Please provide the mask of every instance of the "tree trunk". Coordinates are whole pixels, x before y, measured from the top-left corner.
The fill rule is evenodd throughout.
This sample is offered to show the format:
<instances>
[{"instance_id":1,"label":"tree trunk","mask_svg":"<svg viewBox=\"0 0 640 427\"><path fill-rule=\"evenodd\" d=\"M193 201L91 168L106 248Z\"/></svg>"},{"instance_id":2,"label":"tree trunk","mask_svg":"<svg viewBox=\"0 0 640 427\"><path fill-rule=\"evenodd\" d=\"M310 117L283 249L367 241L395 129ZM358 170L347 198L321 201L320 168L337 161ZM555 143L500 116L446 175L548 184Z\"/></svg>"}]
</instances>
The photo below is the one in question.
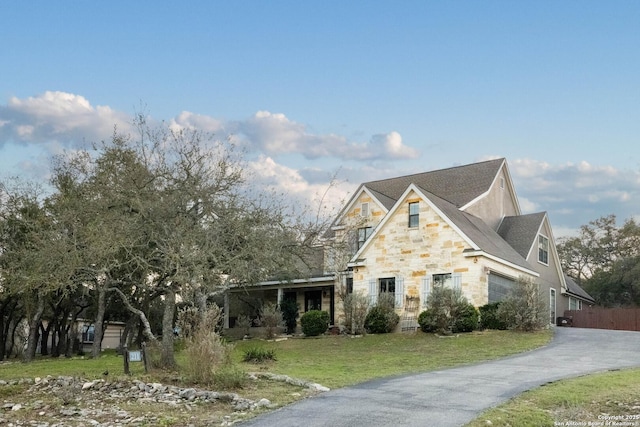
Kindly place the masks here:
<instances>
[{"instance_id":1,"label":"tree trunk","mask_svg":"<svg viewBox=\"0 0 640 427\"><path fill-rule=\"evenodd\" d=\"M23 362L31 362L35 357L38 341L38 332L45 306L44 298L38 294L36 297L36 308L29 320L29 333L27 343L27 347L23 357Z\"/></svg>"},{"instance_id":2,"label":"tree trunk","mask_svg":"<svg viewBox=\"0 0 640 427\"><path fill-rule=\"evenodd\" d=\"M7 357L10 357L13 352L17 358L18 354L20 354L16 351L15 344L16 339L15 338L18 328L21 324L24 316L19 316L19 317L12 319L12 323L10 328L12 333L9 336L9 342L7 345Z\"/></svg>"},{"instance_id":3,"label":"tree trunk","mask_svg":"<svg viewBox=\"0 0 640 427\"><path fill-rule=\"evenodd\" d=\"M65 347L67 343L67 335L66 337L67 327L66 322L68 318L69 313L65 311L56 326L55 330L55 334L57 337L57 344L55 347L55 352L52 347L52 356L58 357L63 354L65 354Z\"/></svg>"},{"instance_id":4,"label":"tree trunk","mask_svg":"<svg viewBox=\"0 0 640 427\"><path fill-rule=\"evenodd\" d=\"M49 355L48 346L49 338L52 325L52 321L49 321L46 328L40 322L39 328L41 332L40 337L40 354L44 356Z\"/></svg>"},{"instance_id":5,"label":"tree trunk","mask_svg":"<svg viewBox=\"0 0 640 427\"><path fill-rule=\"evenodd\" d=\"M7 318L7 321L5 325L5 318L3 314L1 317L0 315L0 361L4 360L5 356L7 339L7 329L9 323Z\"/></svg>"},{"instance_id":6,"label":"tree trunk","mask_svg":"<svg viewBox=\"0 0 640 427\"><path fill-rule=\"evenodd\" d=\"M98 285L98 305L96 315L94 322L94 340L92 346L92 350L91 357L96 358L100 356L101 351L101 347L103 332L103 325L106 308L106 291L105 287Z\"/></svg>"},{"instance_id":7,"label":"tree trunk","mask_svg":"<svg viewBox=\"0 0 640 427\"><path fill-rule=\"evenodd\" d=\"M143 334L150 342L157 343L157 339L152 332L150 324L146 316L142 310L137 309L131 305L126 295L119 289L114 287L106 289L106 291L110 292L112 291L118 293L118 294L128 310L138 316L142 325L143 329Z\"/></svg>"},{"instance_id":8,"label":"tree trunk","mask_svg":"<svg viewBox=\"0 0 640 427\"><path fill-rule=\"evenodd\" d=\"M195 290L195 295L196 303L201 319L203 319L206 313L207 307L207 297L205 293L200 289L199 288Z\"/></svg>"},{"instance_id":9,"label":"tree trunk","mask_svg":"<svg viewBox=\"0 0 640 427\"><path fill-rule=\"evenodd\" d=\"M137 324L136 318L132 316L129 316L124 329L120 337L119 347L119 351L123 352L125 347L129 346L130 341L129 337L132 335L135 328Z\"/></svg>"},{"instance_id":10,"label":"tree trunk","mask_svg":"<svg viewBox=\"0 0 640 427\"><path fill-rule=\"evenodd\" d=\"M4 360L8 350L7 344L9 337L9 332L14 309L16 307L11 298L8 298L4 300L1 311L0 320L0 361Z\"/></svg>"},{"instance_id":11,"label":"tree trunk","mask_svg":"<svg viewBox=\"0 0 640 427\"><path fill-rule=\"evenodd\" d=\"M162 345L161 364L163 368L173 368L177 365L174 356L174 321L176 297L174 289L168 289L165 294L163 320L162 323L163 330L162 339Z\"/></svg>"}]
</instances>

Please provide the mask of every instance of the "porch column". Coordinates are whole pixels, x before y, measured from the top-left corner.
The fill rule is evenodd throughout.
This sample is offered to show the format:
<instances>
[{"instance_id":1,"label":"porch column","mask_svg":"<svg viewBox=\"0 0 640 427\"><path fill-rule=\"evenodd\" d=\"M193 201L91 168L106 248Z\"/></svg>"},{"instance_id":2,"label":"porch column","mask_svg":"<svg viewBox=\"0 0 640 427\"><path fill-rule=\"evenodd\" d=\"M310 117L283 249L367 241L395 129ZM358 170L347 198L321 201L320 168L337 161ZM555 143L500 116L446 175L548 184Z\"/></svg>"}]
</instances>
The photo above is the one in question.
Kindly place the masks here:
<instances>
[{"instance_id":1,"label":"porch column","mask_svg":"<svg viewBox=\"0 0 640 427\"><path fill-rule=\"evenodd\" d=\"M280 305L283 300L283 297L284 293L283 288L278 288L277 291L277 304Z\"/></svg>"},{"instance_id":2,"label":"porch column","mask_svg":"<svg viewBox=\"0 0 640 427\"><path fill-rule=\"evenodd\" d=\"M230 307L229 300L229 293L228 291L224 293L224 328L227 329L229 328L229 305Z\"/></svg>"}]
</instances>

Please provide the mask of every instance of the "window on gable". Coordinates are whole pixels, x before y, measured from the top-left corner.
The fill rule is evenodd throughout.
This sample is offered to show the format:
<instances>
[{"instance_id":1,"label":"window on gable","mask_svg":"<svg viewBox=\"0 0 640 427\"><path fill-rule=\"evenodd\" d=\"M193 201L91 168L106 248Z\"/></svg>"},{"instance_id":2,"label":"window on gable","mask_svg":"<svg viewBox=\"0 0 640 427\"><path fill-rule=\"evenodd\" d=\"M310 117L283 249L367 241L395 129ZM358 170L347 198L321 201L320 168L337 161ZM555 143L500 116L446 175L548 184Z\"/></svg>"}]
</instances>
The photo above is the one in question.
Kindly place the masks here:
<instances>
[{"instance_id":1,"label":"window on gable","mask_svg":"<svg viewBox=\"0 0 640 427\"><path fill-rule=\"evenodd\" d=\"M371 227L363 227L358 229L358 234L357 249L360 249L368 238L369 238L372 232L373 228Z\"/></svg>"},{"instance_id":2,"label":"window on gable","mask_svg":"<svg viewBox=\"0 0 640 427\"><path fill-rule=\"evenodd\" d=\"M544 264L548 265L549 249L549 240L545 236L539 235L538 242L538 261Z\"/></svg>"},{"instance_id":3,"label":"window on gable","mask_svg":"<svg viewBox=\"0 0 640 427\"><path fill-rule=\"evenodd\" d=\"M369 203L367 202L361 204L361 208L360 213L362 217L367 218L369 217Z\"/></svg>"},{"instance_id":4,"label":"window on gable","mask_svg":"<svg viewBox=\"0 0 640 427\"><path fill-rule=\"evenodd\" d=\"M418 227L419 225L419 203L417 202L411 202L413 203L409 203L409 219L408 226L411 228Z\"/></svg>"}]
</instances>

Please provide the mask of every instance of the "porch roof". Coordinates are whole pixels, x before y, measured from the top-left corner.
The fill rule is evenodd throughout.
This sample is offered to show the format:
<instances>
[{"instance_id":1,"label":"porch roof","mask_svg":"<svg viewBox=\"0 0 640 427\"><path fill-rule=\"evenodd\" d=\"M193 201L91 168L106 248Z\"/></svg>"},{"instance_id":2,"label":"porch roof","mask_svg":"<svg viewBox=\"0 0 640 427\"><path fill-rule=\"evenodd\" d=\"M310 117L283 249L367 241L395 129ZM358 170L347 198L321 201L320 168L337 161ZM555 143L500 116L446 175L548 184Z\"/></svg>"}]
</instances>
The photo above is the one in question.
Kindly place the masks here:
<instances>
[{"instance_id":1,"label":"porch roof","mask_svg":"<svg viewBox=\"0 0 640 427\"><path fill-rule=\"evenodd\" d=\"M237 285L230 288L229 291L238 291L251 290L266 289L289 288L299 288L334 285L335 279L333 275L323 275L308 278L304 278L288 280L274 280L261 282L253 285Z\"/></svg>"}]
</instances>

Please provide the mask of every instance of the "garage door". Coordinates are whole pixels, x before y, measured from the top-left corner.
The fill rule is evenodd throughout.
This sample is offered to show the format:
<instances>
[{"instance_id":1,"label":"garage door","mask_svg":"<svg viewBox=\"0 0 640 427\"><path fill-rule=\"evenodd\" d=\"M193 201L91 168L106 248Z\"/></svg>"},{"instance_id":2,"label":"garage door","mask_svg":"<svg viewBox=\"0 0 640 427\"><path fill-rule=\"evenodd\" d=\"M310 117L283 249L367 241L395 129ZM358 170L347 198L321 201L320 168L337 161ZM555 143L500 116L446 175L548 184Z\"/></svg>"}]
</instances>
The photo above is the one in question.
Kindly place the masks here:
<instances>
[{"instance_id":1,"label":"garage door","mask_svg":"<svg viewBox=\"0 0 640 427\"><path fill-rule=\"evenodd\" d=\"M507 278L496 274L490 273L488 277L488 302L490 303L497 302L502 300L508 295L510 291L515 285L515 280Z\"/></svg>"}]
</instances>

